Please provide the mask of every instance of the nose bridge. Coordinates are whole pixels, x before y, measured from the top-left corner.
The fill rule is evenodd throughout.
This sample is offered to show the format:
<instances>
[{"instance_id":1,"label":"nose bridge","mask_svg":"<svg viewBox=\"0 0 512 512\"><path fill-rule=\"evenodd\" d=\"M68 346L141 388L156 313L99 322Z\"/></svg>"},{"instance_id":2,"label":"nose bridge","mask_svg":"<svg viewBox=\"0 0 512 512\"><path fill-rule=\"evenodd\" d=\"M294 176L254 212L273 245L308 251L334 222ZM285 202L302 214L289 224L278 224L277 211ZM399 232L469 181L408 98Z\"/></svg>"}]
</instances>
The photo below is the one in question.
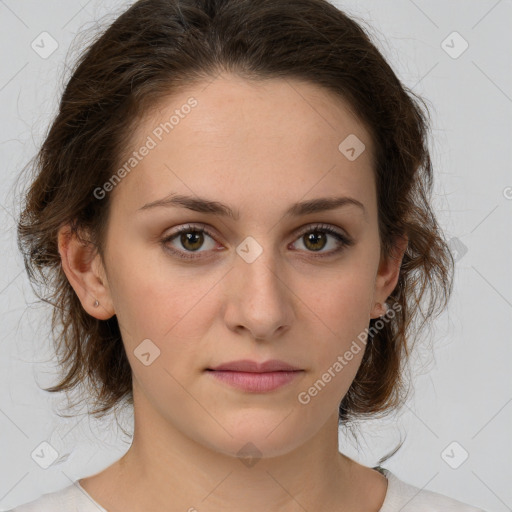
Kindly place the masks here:
<instances>
[{"instance_id":1,"label":"nose bridge","mask_svg":"<svg viewBox=\"0 0 512 512\"><path fill-rule=\"evenodd\" d=\"M289 299L289 294L285 283L280 261L276 257L273 248L267 244L266 248L252 237L247 237L237 248L237 253L231 278L234 282L233 287L234 292L230 294L231 302L229 309L230 313L228 320L233 327L243 326L252 332L253 336L261 339L270 337L279 328L290 324L292 308Z\"/></svg>"},{"instance_id":2,"label":"nose bridge","mask_svg":"<svg viewBox=\"0 0 512 512\"><path fill-rule=\"evenodd\" d=\"M236 249L239 256L235 270L241 281L245 283L244 289L249 295L250 302L258 303L262 299L268 306L272 306L271 302L278 299L278 295L281 295L283 283L278 273L279 262L276 259L273 249L268 244L265 248L253 239L244 242Z\"/></svg>"}]
</instances>

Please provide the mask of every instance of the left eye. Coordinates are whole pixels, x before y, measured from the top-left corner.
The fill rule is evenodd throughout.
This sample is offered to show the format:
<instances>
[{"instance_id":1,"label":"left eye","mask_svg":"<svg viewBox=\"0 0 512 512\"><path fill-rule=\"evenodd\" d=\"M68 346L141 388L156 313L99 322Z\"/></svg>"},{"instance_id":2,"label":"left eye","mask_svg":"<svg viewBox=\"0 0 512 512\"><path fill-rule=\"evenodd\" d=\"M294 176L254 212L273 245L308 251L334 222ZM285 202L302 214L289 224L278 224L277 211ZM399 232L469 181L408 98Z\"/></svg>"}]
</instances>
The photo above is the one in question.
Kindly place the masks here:
<instances>
[{"instance_id":1,"label":"left eye","mask_svg":"<svg viewBox=\"0 0 512 512\"><path fill-rule=\"evenodd\" d=\"M317 252L324 248L328 245L328 237L335 238L333 243L334 247L331 251L326 251L326 255L330 255L338 252L346 246L351 245L351 240L342 233L327 225L328 226L321 226L311 227L304 231L299 235L299 239L307 249L309 249L313 252Z\"/></svg>"},{"instance_id":2,"label":"left eye","mask_svg":"<svg viewBox=\"0 0 512 512\"><path fill-rule=\"evenodd\" d=\"M173 234L163 239L162 242L165 248L178 257L184 259L196 259L202 257L199 255L193 255L189 253L198 253L207 252L207 250L214 250L216 246L215 240L212 234L202 226L187 225L180 228ZM298 238L303 244L307 252L319 252L327 246L329 236L334 238L334 248L329 251L323 251L318 257L330 256L353 244L353 240L337 230L328 225L320 225L309 227L298 234ZM209 248L205 251L200 251L204 244L205 236L211 240ZM169 244L177 239L183 249L177 248L171 244Z\"/></svg>"}]
</instances>

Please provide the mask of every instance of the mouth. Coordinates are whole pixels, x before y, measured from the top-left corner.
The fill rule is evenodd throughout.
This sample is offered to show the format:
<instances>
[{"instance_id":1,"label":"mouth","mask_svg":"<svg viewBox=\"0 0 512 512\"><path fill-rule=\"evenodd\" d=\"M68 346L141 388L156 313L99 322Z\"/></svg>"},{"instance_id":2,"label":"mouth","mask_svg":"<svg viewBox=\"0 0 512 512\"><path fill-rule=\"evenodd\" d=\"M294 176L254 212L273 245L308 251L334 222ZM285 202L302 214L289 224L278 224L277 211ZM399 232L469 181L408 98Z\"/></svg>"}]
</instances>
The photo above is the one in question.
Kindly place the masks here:
<instances>
[{"instance_id":1,"label":"mouth","mask_svg":"<svg viewBox=\"0 0 512 512\"><path fill-rule=\"evenodd\" d=\"M222 364L205 370L216 379L232 387L248 392L252 392L259 393L272 391L286 385L304 373L303 369L298 368L283 361L276 360L272 360L261 363L248 360L241 360Z\"/></svg>"}]
</instances>

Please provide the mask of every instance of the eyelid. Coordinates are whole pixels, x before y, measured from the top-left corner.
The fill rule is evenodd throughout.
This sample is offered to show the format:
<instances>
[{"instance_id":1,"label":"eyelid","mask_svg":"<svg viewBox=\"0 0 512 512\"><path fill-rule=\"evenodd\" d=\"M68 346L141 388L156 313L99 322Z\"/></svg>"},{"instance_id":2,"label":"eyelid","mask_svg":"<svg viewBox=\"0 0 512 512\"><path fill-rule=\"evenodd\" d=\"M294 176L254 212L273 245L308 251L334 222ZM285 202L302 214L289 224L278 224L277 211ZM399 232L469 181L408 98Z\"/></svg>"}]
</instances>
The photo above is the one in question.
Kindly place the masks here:
<instances>
[{"instance_id":1,"label":"eyelid","mask_svg":"<svg viewBox=\"0 0 512 512\"><path fill-rule=\"evenodd\" d=\"M331 229L348 240L352 240L349 234L343 229L333 225L324 223L316 223L309 223L293 231L292 234L295 238L315 229L320 230L327 230ZM217 237L221 238L214 229L205 223L198 222L196 223L188 223L181 225L173 232L165 236L164 238L169 239L187 230L193 231L196 230L203 231L211 237L213 238Z\"/></svg>"},{"instance_id":2,"label":"eyelid","mask_svg":"<svg viewBox=\"0 0 512 512\"><path fill-rule=\"evenodd\" d=\"M330 224L322 223L311 223L299 229L294 232L294 236L297 237L301 236L306 233L316 230L321 231L325 230L331 232L331 234L335 233L341 236L348 241L352 238L347 234L345 230Z\"/></svg>"},{"instance_id":3,"label":"eyelid","mask_svg":"<svg viewBox=\"0 0 512 512\"><path fill-rule=\"evenodd\" d=\"M194 231L203 232L212 238L216 241L218 241L217 238L223 238L212 228L204 223L187 223L177 227L174 231L164 236L164 240L168 240L173 238L179 235L184 232Z\"/></svg>"}]
</instances>

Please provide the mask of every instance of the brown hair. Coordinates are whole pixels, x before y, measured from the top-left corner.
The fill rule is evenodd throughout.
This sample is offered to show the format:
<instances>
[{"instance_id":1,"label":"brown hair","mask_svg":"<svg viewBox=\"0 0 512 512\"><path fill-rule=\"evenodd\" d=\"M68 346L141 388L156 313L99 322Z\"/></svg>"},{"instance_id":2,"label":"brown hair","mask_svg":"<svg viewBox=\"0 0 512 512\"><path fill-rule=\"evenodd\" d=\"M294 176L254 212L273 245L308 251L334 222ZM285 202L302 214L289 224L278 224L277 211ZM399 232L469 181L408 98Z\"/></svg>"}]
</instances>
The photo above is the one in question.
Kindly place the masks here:
<instances>
[{"instance_id":1,"label":"brown hair","mask_svg":"<svg viewBox=\"0 0 512 512\"><path fill-rule=\"evenodd\" d=\"M62 382L45 391L68 391L88 381L95 403L94 415L103 416L124 400L133 405L131 371L123 345L116 316L102 322L86 313L62 270L57 242L57 230L68 222L77 236L84 233L102 255L110 202L108 197L99 201L92 192L113 175L134 131L135 123L163 98L195 82L210 80L224 70L249 80L302 79L330 91L347 102L371 134L375 147L375 176L377 188L381 250L384 255L392 254L395 237L406 234L410 241L402 261L398 284L387 302L397 314L381 328L372 330L377 320L370 320L370 334L359 371L339 408L340 422L383 414L401 406L408 396L404 371L418 333L446 305L452 288L453 259L429 204L432 185L432 166L427 145L428 109L424 101L402 85L363 27L325 0L140 0L130 7L93 42L76 63L62 97L60 107L34 163L36 174L27 193L18 225L18 243L31 281L48 287L50 295L37 297L53 305L52 327L57 355L64 371ZM429 292L429 300L425 306L424 293ZM423 322L414 325L419 314Z\"/></svg>"}]
</instances>

